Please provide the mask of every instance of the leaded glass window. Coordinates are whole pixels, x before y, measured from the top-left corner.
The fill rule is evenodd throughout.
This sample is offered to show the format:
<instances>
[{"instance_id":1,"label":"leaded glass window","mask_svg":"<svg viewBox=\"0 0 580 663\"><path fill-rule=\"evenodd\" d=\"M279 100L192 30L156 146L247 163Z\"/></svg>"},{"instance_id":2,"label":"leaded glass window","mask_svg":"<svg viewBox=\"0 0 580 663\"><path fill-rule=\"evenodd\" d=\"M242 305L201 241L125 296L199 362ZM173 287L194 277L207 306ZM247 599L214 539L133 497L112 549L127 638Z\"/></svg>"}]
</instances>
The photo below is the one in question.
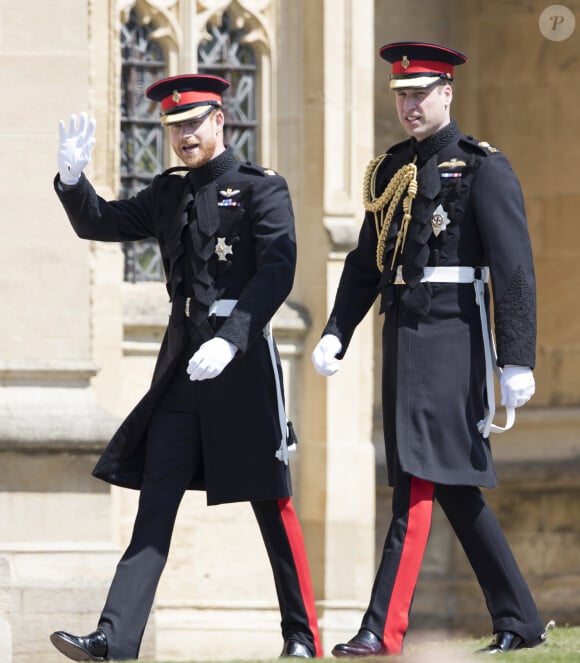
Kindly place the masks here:
<instances>
[{"instance_id":1,"label":"leaded glass window","mask_svg":"<svg viewBox=\"0 0 580 663\"><path fill-rule=\"evenodd\" d=\"M153 104L144 96L148 86L165 75L165 64L163 52L159 44L151 39L152 26L140 24L137 13L132 9L128 22L121 26L122 69L121 74L121 175L120 196L124 198L131 196L150 183L155 174L164 170L164 133L159 121L157 104ZM144 240L124 243L125 261L125 280L133 282L140 281L157 281L163 279L162 265L156 240Z\"/></svg>"},{"instance_id":2,"label":"leaded glass window","mask_svg":"<svg viewBox=\"0 0 580 663\"><path fill-rule=\"evenodd\" d=\"M162 48L150 37L153 29L150 25L141 25L134 9L121 31L122 65L121 173L121 197L131 196L150 182L155 174L164 170L164 133L159 121L157 104L152 106L143 94L150 84L166 75ZM256 81L257 77L256 57L252 48L244 42L245 31L236 27L226 11L220 25L209 24L206 29L211 38L201 43L198 50L198 72L224 77L232 83L222 99L226 118L225 140L234 150L237 158L243 161L256 161L257 145ZM125 243L125 280L135 282L140 281L163 280L164 276L158 247L155 241L145 241Z\"/></svg>"},{"instance_id":3,"label":"leaded glass window","mask_svg":"<svg viewBox=\"0 0 580 663\"><path fill-rule=\"evenodd\" d=\"M223 103L226 120L225 129L225 141L233 148L237 158L243 161L256 161L257 144L256 135L257 118L256 107L256 87L257 69L255 52L250 46L244 43L245 31L236 27L229 13L225 12L222 16L221 25L208 25L206 29L211 38L200 44L198 51L198 72L220 76L233 83L224 96Z\"/></svg>"}]
</instances>

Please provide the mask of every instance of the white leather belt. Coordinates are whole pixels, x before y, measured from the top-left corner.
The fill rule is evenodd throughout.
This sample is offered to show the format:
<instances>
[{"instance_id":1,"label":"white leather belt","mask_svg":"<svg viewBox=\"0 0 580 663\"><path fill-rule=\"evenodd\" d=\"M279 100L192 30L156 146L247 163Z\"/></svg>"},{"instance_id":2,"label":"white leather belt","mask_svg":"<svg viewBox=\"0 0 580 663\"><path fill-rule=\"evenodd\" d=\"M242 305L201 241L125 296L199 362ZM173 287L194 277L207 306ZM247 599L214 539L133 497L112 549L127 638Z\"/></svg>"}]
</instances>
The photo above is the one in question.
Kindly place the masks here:
<instances>
[{"instance_id":1,"label":"white leather belt","mask_svg":"<svg viewBox=\"0 0 580 663\"><path fill-rule=\"evenodd\" d=\"M289 432L288 429L288 424L282 392L276 359L274 339L273 338L271 320L264 328L263 333L268 345L270 357L272 365L275 383L277 397L279 421L281 432L281 439L280 446L275 453L276 459L288 465L289 460L289 452L295 451L295 444L288 447L287 440Z\"/></svg>"},{"instance_id":2,"label":"white leather belt","mask_svg":"<svg viewBox=\"0 0 580 663\"><path fill-rule=\"evenodd\" d=\"M505 406L506 412L506 422L503 428L492 423L495 415L495 406L494 373L499 382L501 375L501 370L497 364L497 355L493 335L489 326L486 313L484 284L482 280L475 280L474 283L476 301L479 307L482 332L483 336L486 371L486 388L488 407L483 419L478 422L478 429L484 438L489 437L490 432L498 433L502 433L510 429L513 425L515 421L515 408Z\"/></svg>"},{"instance_id":3,"label":"white leather belt","mask_svg":"<svg viewBox=\"0 0 580 663\"><path fill-rule=\"evenodd\" d=\"M263 334L267 342L274 376L276 391L278 411L281 433L281 441L280 446L275 453L276 458L288 466L289 452L295 451L295 445L288 447L287 443L288 431L288 425L276 359L274 340L272 335L271 322L268 322L263 331ZM229 316L237 304L238 300L230 299L221 299L213 302L208 311L208 316L225 317ZM189 309L191 298L186 298L185 314L189 317Z\"/></svg>"},{"instance_id":4,"label":"white leather belt","mask_svg":"<svg viewBox=\"0 0 580 663\"><path fill-rule=\"evenodd\" d=\"M489 267L453 266L428 266L423 268L424 273L421 282L454 283L473 283L476 278L486 283L489 281ZM402 273L402 267L400 264L397 268L394 281L394 285L405 285Z\"/></svg>"},{"instance_id":5,"label":"white leather belt","mask_svg":"<svg viewBox=\"0 0 580 663\"><path fill-rule=\"evenodd\" d=\"M217 317L229 317L229 316L236 305L238 300L230 299L221 299L213 302L209 309L208 316L214 315Z\"/></svg>"},{"instance_id":6,"label":"white leather belt","mask_svg":"<svg viewBox=\"0 0 580 663\"><path fill-rule=\"evenodd\" d=\"M232 311L237 304L237 300L231 299L221 299L213 302L208 311L208 316L214 315L217 317L229 317ZM190 315L190 309L192 298L188 296L185 300L185 314L188 318ZM169 314L171 314L171 305L170 303Z\"/></svg>"},{"instance_id":7,"label":"white leather belt","mask_svg":"<svg viewBox=\"0 0 580 663\"><path fill-rule=\"evenodd\" d=\"M482 333L483 338L486 375L486 389L488 405L483 419L478 422L478 429L484 438L489 437L490 432L502 433L510 429L515 421L515 408L506 407L506 422L504 428L493 424L495 413L494 373L499 382L501 375L501 370L497 365L497 356L493 336L488 323L485 304L485 291L484 284L489 282L490 274L489 267L453 266L432 266L423 268L424 274L420 282L447 283L472 283L475 290L476 302L479 308ZM394 281L395 285L405 285L402 273L402 266L398 265Z\"/></svg>"}]
</instances>

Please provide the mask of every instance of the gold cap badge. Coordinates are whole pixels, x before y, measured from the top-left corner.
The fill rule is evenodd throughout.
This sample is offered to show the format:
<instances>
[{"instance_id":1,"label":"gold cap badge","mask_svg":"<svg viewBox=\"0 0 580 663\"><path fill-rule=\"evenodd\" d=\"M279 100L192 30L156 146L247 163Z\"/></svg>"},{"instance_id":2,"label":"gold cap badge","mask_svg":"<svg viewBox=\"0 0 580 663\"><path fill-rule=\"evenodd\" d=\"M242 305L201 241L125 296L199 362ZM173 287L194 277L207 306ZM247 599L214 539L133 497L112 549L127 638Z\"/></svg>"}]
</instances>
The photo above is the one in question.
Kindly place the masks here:
<instances>
[{"instance_id":1,"label":"gold cap badge","mask_svg":"<svg viewBox=\"0 0 580 663\"><path fill-rule=\"evenodd\" d=\"M181 99L181 95L179 91L176 90L173 92L172 99L175 103L179 103Z\"/></svg>"},{"instance_id":2,"label":"gold cap badge","mask_svg":"<svg viewBox=\"0 0 580 663\"><path fill-rule=\"evenodd\" d=\"M402 65L403 69L407 69L410 66L410 62L407 56L405 55L404 55L401 61L401 67Z\"/></svg>"}]
</instances>

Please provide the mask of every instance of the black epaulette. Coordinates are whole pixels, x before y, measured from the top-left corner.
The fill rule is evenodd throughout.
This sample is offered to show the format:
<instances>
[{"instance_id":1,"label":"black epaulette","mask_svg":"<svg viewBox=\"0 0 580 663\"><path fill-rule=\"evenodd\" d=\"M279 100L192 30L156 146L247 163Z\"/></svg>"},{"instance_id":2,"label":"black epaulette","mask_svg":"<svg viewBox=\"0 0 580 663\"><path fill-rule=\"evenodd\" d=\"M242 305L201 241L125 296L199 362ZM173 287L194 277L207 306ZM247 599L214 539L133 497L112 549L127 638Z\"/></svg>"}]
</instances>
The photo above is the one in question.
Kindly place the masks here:
<instances>
[{"instance_id":1,"label":"black epaulette","mask_svg":"<svg viewBox=\"0 0 580 663\"><path fill-rule=\"evenodd\" d=\"M488 142L476 140L473 136L463 136L463 137L458 140L459 144L475 150L479 155L487 156L501 152L499 149L491 145Z\"/></svg>"},{"instance_id":2,"label":"black epaulette","mask_svg":"<svg viewBox=\"0 0 580 663\"><path fill-rule=\"evenodd\" d=\"M263 167L255 164L251 162L244 162L240 164L240 170L242 170L256 174L262 176L266 176L277 175L278 173L272 169Z\"/></svg>"}]
</instances>

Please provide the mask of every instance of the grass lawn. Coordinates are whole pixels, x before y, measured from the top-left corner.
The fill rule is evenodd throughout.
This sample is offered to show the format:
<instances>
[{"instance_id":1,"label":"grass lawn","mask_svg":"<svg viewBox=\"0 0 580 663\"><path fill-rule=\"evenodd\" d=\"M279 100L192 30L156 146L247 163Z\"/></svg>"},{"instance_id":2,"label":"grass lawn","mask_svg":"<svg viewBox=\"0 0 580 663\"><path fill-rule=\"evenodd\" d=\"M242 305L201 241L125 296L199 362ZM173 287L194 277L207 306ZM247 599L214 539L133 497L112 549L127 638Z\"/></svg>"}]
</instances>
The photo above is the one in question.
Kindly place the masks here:
<instances>
[{"instance_id":1,"label":"grass lawn","mask_svg":"<svg viewBox=\"0 0 580 663\"><path fill-rule=\"evenodd\" d=\"M482 662L489 659L474 654L474 650L488 645L491 639L487 638L479 640L441 640L430 642L423 642L407 646L402 656L392 657L396 661L402 663L459 663ZM523 663L580 663L580 627L557 627L549 630L546 643L533 649L521 650L501 655L501 661L519 661ZM384 661L384 657L370 657L364 660L377 663ZM335 663L340 659L330 658L321 660ZM238 663L258 663L257 661L235 662ZM263 659L259 663L266 663ZM223 661L222 663L235 663ZM352 661L359 659L348 659Z\"/></svg>"}]
</instances>

